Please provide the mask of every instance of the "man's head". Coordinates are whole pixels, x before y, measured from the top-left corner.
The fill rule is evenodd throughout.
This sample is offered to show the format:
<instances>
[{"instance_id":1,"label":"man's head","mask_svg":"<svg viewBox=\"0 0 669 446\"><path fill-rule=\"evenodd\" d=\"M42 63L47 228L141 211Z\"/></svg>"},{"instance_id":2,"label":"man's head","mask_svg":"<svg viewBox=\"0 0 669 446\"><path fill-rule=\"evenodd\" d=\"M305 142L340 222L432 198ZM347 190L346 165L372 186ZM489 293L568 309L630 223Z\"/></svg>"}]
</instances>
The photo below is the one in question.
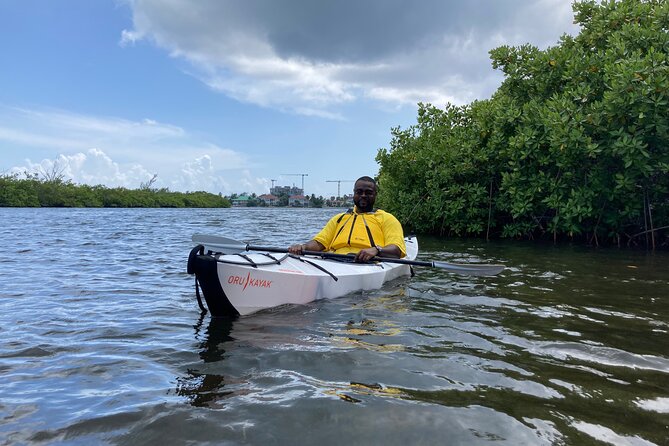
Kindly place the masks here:
<instances>
[{"instance_id":1,"label":"man's head","mask_svg":"<svg viewBox=\"0 0 669 446\"><path fill-rule=\"evenodd\" d=\"M372 178L367 176L363 176L356 181L354 187L354 195L353 200L359 212L371 212L376 198L377 188L376 181Z\"/></svg>"}]
</instances>

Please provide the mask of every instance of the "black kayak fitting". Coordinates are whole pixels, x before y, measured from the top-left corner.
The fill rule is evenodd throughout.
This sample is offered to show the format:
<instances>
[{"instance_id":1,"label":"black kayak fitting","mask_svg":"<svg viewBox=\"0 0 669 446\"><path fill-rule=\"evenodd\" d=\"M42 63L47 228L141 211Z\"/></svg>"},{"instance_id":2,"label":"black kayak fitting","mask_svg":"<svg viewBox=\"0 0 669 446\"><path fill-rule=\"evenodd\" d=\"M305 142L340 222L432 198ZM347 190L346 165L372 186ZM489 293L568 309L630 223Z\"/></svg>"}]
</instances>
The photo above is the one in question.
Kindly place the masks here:
<instances>
[{"instance_id":1,"label":"black kayak fitting","mask_svg":"<svg viewBox=\"0 0 669 446\"><path fill-rule=\"evenodd\" d=\"M236 318L240 314L230 302L223 290L220 283L217 272L218 266L218 262L213 256L205 254L203 245L198 245L191 250L188 258L187 271L188 274L195 274L196 279L196 293L201 308L204 309L199 298L199 293L197 288L197 284L199 283L207 305L212 317L223 317Z\"/></svg>"}]
</instances>

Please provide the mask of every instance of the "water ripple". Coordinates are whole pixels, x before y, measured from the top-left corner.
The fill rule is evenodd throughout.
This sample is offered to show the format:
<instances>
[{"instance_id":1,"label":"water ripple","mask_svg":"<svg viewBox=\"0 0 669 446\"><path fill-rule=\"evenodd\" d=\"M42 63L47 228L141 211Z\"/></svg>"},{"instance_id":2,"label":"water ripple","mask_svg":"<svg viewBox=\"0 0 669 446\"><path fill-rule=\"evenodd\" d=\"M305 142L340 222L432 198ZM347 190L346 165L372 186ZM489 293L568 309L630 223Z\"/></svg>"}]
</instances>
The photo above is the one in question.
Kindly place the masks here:
<instances>
[{"instance_id":1,"label":"water ripple","mask_svg":"<svg viewBox=\"0 0 669 446\"><path fill-rule=\"evenodd\" d=\"M0 436L6 444L264 443L327 444L433 444L447 438L450 444L666 444L669 421L667 378L669 366L665 337L669 329L667 255L502 243L484 243L421 237L421 259L500 262L509 266L501 275L490 278L454 276L439 270L417 268L415 278L398 280L378 290L300 306L285 306L231 322L201 317L194 298L193 279L183 271L193 232L217 233L255 244L282 246L310 238L336 210L244 209L0 209L0 369L3 379L0 407Z\"/></svg>"}]
</instances>

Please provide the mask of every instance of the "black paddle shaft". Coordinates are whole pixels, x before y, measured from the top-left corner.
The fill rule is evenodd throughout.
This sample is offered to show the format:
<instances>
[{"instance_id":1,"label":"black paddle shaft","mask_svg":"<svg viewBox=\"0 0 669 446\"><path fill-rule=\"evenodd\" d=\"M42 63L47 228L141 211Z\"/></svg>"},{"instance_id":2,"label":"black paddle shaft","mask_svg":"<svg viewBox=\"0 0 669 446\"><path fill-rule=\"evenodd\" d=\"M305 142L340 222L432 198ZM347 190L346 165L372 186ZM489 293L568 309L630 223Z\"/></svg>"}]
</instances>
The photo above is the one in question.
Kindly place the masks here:
<instances>
[{"instance_id":1,"label":"black paddle shaft","mask_svg":"<svg viewBox=\"0 0 669 446\"><path fill-rule=\"evenodd\" d=\"M404 264L418 266L434 267L434 262L420 261L383 257L374 257L372 261L376 260L388 263ZM303 251L303 255L315 256L327 259L353 260L355 256L352 254L340 254L318 251ZM247 245L246 246L246 251L262 251L280 253L287 253L288 249L279 248Z\"/></svg>"}]
</instances>

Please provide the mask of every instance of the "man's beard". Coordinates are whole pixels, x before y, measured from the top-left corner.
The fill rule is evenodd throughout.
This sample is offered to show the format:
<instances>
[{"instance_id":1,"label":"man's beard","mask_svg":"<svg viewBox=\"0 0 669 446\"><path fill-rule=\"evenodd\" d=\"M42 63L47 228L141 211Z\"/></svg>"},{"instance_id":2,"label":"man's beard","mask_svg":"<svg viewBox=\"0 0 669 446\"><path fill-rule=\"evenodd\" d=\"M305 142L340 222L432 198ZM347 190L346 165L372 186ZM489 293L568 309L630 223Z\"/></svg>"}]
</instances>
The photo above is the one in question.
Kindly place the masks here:
<instances>
[{"instance_id":1,"label":"man's beard","mask_svg":"<svg viewBox=\"0 0 669 446\"><path fill-rule=\"evenodd\" d=\"M360 203L361 200L357 200L359 201L354 201L354 205L355 204L358 211L363 213L370 212L373 210L373 202L366 200L366 205L363 207Z\"/></svg>"}]
</instances>

